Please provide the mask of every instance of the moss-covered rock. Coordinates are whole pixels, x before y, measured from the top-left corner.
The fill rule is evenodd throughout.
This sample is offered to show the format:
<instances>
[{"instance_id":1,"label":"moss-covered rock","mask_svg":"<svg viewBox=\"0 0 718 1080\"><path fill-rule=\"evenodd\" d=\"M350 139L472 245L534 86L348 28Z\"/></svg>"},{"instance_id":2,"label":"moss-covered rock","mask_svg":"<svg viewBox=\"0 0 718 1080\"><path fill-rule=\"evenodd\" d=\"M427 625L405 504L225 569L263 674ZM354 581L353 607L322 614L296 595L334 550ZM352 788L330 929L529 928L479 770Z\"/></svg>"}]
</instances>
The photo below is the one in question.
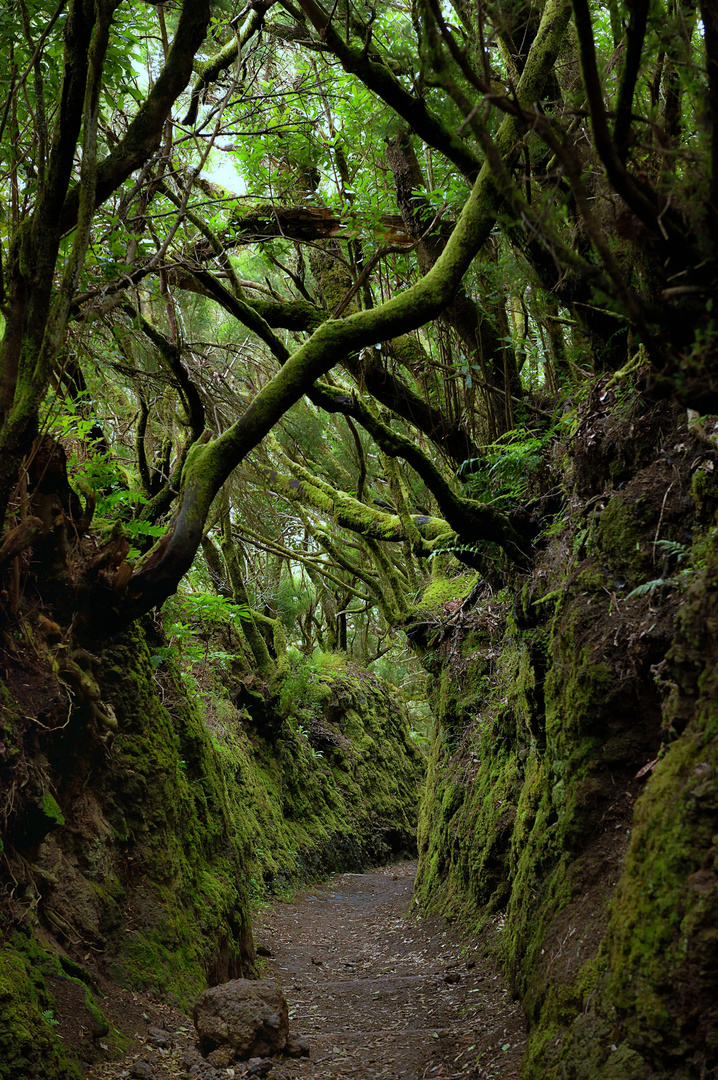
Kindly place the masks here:
<instances>
[{"instance_id":1,"label":"moss-covered rock","mask_svg":"<svg viewBox=\"0 0 718 1080\"><path fill-rule=\"evenodd\" d=\"M54 1000L48 989L41 969L22 951L22 943L15 941L0 947L0 1078L6 1080L28 1077L50 1080L81 1080L83 1074L78 1065L67 1052L61 1041L56 1038Z\"/></svg>"}]
</instances>

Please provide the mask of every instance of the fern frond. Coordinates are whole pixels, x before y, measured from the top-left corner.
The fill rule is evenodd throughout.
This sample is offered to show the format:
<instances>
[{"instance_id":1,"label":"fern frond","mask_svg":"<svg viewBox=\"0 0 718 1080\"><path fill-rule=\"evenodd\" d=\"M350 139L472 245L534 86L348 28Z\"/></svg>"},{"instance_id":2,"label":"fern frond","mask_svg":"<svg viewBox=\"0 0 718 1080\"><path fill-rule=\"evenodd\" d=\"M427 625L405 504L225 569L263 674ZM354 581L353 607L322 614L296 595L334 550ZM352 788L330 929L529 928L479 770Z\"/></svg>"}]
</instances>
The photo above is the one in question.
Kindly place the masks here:
<instances>
[{"instance_id":1,"label":"fern frond","mask_svg":"<svg viewBox=\"0 0 718 1080\"><path fill-rule=\"evenodd\" d=\"M670 540L656 540L653 546L661 548L667 557L674 558L679 561L687 557L690 553L690 549L685 545L679 542Z\"/></svg>"},{"instance_id":2,"label":"fern frond","mask_svg":"<svg viewBox=\"0 0 718 1080\"><path fill-rule=\"evenodd\" d=\"M661 578L652 580L635 587L625 598L626 600L643 596L648 594L652 594L655 589L664 585L675 584L676 582L674 578L668 578L666 579Z\"/></svg>"}]
</instances>

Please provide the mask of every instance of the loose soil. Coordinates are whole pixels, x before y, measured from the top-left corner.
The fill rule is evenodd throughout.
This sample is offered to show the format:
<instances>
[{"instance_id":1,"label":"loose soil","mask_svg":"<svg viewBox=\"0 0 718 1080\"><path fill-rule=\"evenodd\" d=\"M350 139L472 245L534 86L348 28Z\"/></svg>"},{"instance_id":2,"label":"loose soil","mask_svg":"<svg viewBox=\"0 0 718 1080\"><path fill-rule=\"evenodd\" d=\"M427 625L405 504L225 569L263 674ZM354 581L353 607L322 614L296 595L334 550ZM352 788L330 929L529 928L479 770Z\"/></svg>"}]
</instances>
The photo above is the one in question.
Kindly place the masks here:
<instances>
[{"instance_id":1,"label":"loose soil","mask_svg":"<svg viewBox=\"0 0 718 1080\"><path fill-rule=\"evenodd\" d=\"M290 1031L309 1042L309 1058L278 1059L268 1074L271 1080L374 1080L421 1080L458 1078L516 1080L525 1045L524 1025L518 1005L512 1002L502 978L482 961L477 944L465 940L441 919L411 913L415 863L403 863L364 874L337 874L326 883L265 909L254 927L265 977L276 979L284 989L290 1005ZM212 1080L244 1076L246 1065L207 1070L196 1055L192 1029L180 1014L146 1003L144 1024L172 1032L172 1047L157 1047L157 1036L138 1034L138 1043L125 1062L107 1063L90 1070L91 1080L116 1080L136 1074L162 1080L198 1075ZM134 994L134 1008L141 1006Z\"/></svg>"}]
</instances>

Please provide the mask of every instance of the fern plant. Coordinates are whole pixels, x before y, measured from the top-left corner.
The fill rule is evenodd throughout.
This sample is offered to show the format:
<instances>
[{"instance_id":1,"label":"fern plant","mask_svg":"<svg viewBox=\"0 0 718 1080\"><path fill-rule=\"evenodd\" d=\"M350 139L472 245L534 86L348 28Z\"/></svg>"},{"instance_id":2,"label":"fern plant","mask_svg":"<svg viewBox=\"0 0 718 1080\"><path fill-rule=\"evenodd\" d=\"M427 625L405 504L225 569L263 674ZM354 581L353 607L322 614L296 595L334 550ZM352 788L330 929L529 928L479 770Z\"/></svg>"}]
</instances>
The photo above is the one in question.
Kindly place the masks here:
<instances>
[{"instance_id":1,"label":"fern plant","mask_svg":"<svg viewBox=\"0 0 718 1080\"><path fill-rule=\"evenodd\" d=\"M625 598L627 600L637 598L646 595L651 595L656 589L666 585L672 585L680 583L677 578L659 578L651 580L640 585L633 589Z\"/></svg>"},{"instance_id":2,"label":"fern plant","mask_svg":"<svg viewBox=\"0 0 718 1080\"><path fill-rule=\"evenodd\" d=\"M460 466L458 476L462 483L463 495L496 505L512 505L521 500L525 493L529 476L541 465L543 449L551 433L539 437L523 429L516 429L487 447L486 457L469 459Z\"/></svg>"},{"instance_id":3,"label":"fern plant","mask_svg":"<svg viewBox=\"0 0 718 1080\"><path fill-rule=\"evenodd\" d=\"M632 599L647 595L652 595L655 590L663 586L684 586L699 567L694 565L685 568L676 576L656 578L637 586L624 599ZM666 560L675 559L678 563L692 554L690 548L680 542L672 540L657 540L653 543L654 548L660 548L666 556Z\"/></svg>"},{"instance_id":4,"label":"fern plant","mask_svg":"<svg viewBox=\"0 0 718 1080\"><path fill-rule=\"evenodd\" d=\"M657 540L653 544L654 548L661 548L667 559L674 558L679 562L690 555L690 549L685 545L679 542L671 540Z\"/></svg>"}]
</instances>

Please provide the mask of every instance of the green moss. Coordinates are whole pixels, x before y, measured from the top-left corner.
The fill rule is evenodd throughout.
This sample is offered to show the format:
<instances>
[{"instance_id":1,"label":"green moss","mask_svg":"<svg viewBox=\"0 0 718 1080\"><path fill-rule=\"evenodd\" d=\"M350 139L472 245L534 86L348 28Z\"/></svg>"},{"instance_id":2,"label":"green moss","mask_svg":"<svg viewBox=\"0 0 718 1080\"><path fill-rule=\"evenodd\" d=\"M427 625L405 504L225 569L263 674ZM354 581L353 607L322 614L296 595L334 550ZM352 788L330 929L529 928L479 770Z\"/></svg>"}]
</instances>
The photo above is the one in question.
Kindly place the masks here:
<instances>
[{"instance_id":1,"label":"green moss","mask_svg":"<svg viewBox=\"0 0 718 1080\"><path fill-rule=\"evenodd\" d=\"M427 796L421 810L419 832L420 859L416 894L430 910L461 915L468 924L477 918L478 912L491 913L505 903L509 868L509 840L516 821L518 802L529 751L533 743L530 699L535 688L534 674L510 620L505 629L503 650L499 650L490 636L474 634L466 644L464 662L460 675L445 668L434 684L433 699L437 721L427 780ZM520 758L511 746L518 732L525 754ZM489 656L500 655L494 674ZM459 737L461 753L455 753ZM475 843L476 836L482 837L481 845Z\"/></svg>"},{"instance_id":2,"label":"green moss","mask_svg":"<svg viewBox=\"0 0 718 1080\"><path fill-rule=\"evenodd\" d=\"M417 606L419 612L438 612L448 603L454 603L468 595L478 580L478 572L470 574L464 574L453 577L449 577L442 574L433 575L422 593L421 598Z\"/></svg>"},{"instance_id":3,"label":"green moss","mask_svg":"<svg viewBox=\"0 0 718 1080\"><path fill-rule=\"evenodd\" d=\"M76 1064L69 1059L55 1035L53 1027L46 1017L52 1014L53 999L17 954L0 949L0 1011L2 1018L0 1029L0 1077L4 1080L16 1080L20 1076L42 1075L47 1080L81 1080L82 1073Z\"/></svg>"},{"instance_id":4,"label":"green moss","mask_svg":"<svg viewBox=\"0 0 718 1080\"><path fill-rule=\"evenodd\" d=\"M288 655L284 675L277 676L276 698L247 695L250 712L238 712L226 695L210 717L188 698L170 661L164 657L160 690L142 629L136 626L108 649L98 666L103 700L114 707L119 729L108 751L90 762L93 783L84 792L82 832L53 831L47 857L71 841L74 867L71 906L55 908L52 888L43 898L43 911L51 925L55 916L85 940L103 942L105 966L117 983L132 990L148 990L188 1010L206 984L255 973L250 919L256 902L337 869L357 869L415 851L416 810L425 761L410 736L408 718L384 683L339 657ZM22 1080L42 1074L52 1078L80 1076L43 1014L54 1009L50 987L53 978L66 978L56 959L38 948L28 919L28 937L4 950L6 981L0 984L0 1002L8 1011L13 1052L6 1052L9 1072L0 1063L0 1080ZM58 825L64 820L56 798L48 793L38 802L46 819ZM102 1024L100 1005L88 1003L89 1014ZM285 701L286 717L278 715L278 698ZM73 769L81 776L82 760L73 758ZM76 964L69 977L84 973Z\"/></svg>"},{"instance_id":5,"label":"green moss","mask_svg":"<svg viewBox=\"0 0 718 1080\"><path fill-rule=\"evenodd\" d=\"M622 1034L631 1045L651 1058L658 1051L664 1062L683 1059L703 1043L711 1054L718 1050L718 1021L700 1004L716 1000L718 955L718 853L713 816L718 805L716 778L718 774L718 708L712 703L700 714L657 767L645 793L636 808L635 823L625 868L613 901L607 941L610 953L610 968L606 991L623 1017Z\"/></svg>"},{"instance_id":6,"label":"green moss","mask_svg":"<svg viewBox=\"0 0 718 1080\"><path fill-rule=\"evenodd\" d=\"M198 995L207 985L202 953L196 940L197 926L193 921L176 914L173 919L165 919L147 934L128 928L126 941L110 964L110 972L119 985L137 991L149 989L163 999L170 1001L189 1012Z\"/></svg>"},{"instance_id":7,"label":"green moss","mask_svg":"<svg viewBox=\"0 0 718 1080\"><path fill-rule=\"evenodd\" d=\"M529 1022L529 1049L521 1074L529 1080L696 1080L714 1069L718 1050L718 829L718 536L713 528L693 531L690 569L681 575L679 631L670 630L678 593L652 598L650 609L622 603L623 590L657 575L652 545L660 519L662 535L680 538L693 527L665 497L668 484L658 465L627 491L610 494L588 537L584 519L555 534L518 601L496 597L472 610L458 634L437 635L425 654L436 721L419 831L420 861L416 895L427 909L454 916L468 929L481 930L483 943L500 959ZM712 484L703 477L693 484L697 520L713 523ZM441 575L429 615L462 598L461 584ZM635 775L657 753L661 738L667 743L650 778Z\"/></svg>"},{"instance_id":8,"label":"green moss","mask_svg":"<svg viewBox=\"0 0 718 1080\"><path fill-rule=\"evenodd\" d=\"M714 472L709 472L703 468L699 468L694 471L691 480L691 492L699 520L708 525L715 523L718 510L718 478Z\"/></svg>"},{"instance_id":9,"label":"green moss","mask_svg":"<svg viewBox=\"0 0 718 1080\"><path fill-rule=\"evenodd\" d=\"M19 1080L24 1077L41 1077L45 1080L81 1080L82 1072L57 1036L55 1020L57 1005L51 989L51 976L64 977L57 958L39 948L28 934L16 934L0 948L0 1080Z\"/></svg>"},{"instance_id":10,"label":"green moss","mask_svg":"<svg viewBox=\"0 0 718 1080\"><path fill-rule=\"evenodd\" d=\"M58 825L65 825L65 819L59 806L56 800L51 793L45 792L41 799L41 809L46 818Z\"/></svg>"},{"instance_id":11,"label":"green moss","mask_svg":"<svg viewBox=\"0 0 718 1080\"><path fill-rule=\"evenodd\" d=\"M437 722L419 831L420 859L416 896L430 910L458 916L467 928L489 928L496 913L502 911L501 934L491 931L485 941L502 961L514 992L520 998L532 1027L525 1077L567 1079L642 1075L643 1053L635 1039L618 1040L612 1052L614 1021L602 1009L591 1011L590 1002L609 999L610 955L597 952L608 917L601 903L586 899L594 895L585 883L598 873L616 874L593 844L601 834L601 809L611 802L607 768L625 759L628 733L611 726L618 682L598 631L610 600L605 588L606 571L594 562L586 563L575 577L543 591L558 603L529 606L532 628L520 631L507 605L497 618L496 597L484 617L480 611L459 649L452 643L452 662L436 669L431 691ZM568 943L584 923L591 927L591 942L567 961ZM590 1013L595 1030L612 1036L602 1052L584 1019ZM647 909L641 916L646 927L652 921ZM656 971L662 967L658 949Z\"/></svg>"},{"instance_id":12,"label":"green moss","mask_svg":"<svg viewBox=\"0 0 718 1080\"><path fill-rule=\"evenodd\" d=\"M595 537L602 559L614 574L626 577L634 586L646 580L651 570L651 561L649 547L643 532L644 528L652 522L653 511L648 509L644 511L641 504L629 504L623 497L616 495L610 500L601 514L595 529Z\"/></svg>"},{"instance_id":13,"label":"green moss","mask_svg":"<svg viewBox=\"0 0 718 1080\"><path fill-rule=\"evenodd\" d=\"M607 581L605 571L594 564L589 563L578 573L575 583L577 589L592 592L599 592L606 587Z\"/></svg>"},{"instance_id":14,"label":"green moss","mask_svg":"<svg viewBox=\"0 0 718 1080\"><path fill-rule=\"evenodd\" d=\"M681 610L680 632L671 649L673 688L666 707L666 724L675 729L686 728L658 764L638 805L625 868L612 905L608 939L611 955L609 990L624 1014L625 1033L633 1046L656 1052L650 1043L659 1040L664 1057L686 1054L688 1046L703 1043L712 1055L718 1050L718 1020L698 1003L716 1000L718 960L718 840L714 823L718 802L718 630L714 616L718 597L718 542L715 535L706 550L706 568L695 580Z\"/></svg>"}]
</instances>

